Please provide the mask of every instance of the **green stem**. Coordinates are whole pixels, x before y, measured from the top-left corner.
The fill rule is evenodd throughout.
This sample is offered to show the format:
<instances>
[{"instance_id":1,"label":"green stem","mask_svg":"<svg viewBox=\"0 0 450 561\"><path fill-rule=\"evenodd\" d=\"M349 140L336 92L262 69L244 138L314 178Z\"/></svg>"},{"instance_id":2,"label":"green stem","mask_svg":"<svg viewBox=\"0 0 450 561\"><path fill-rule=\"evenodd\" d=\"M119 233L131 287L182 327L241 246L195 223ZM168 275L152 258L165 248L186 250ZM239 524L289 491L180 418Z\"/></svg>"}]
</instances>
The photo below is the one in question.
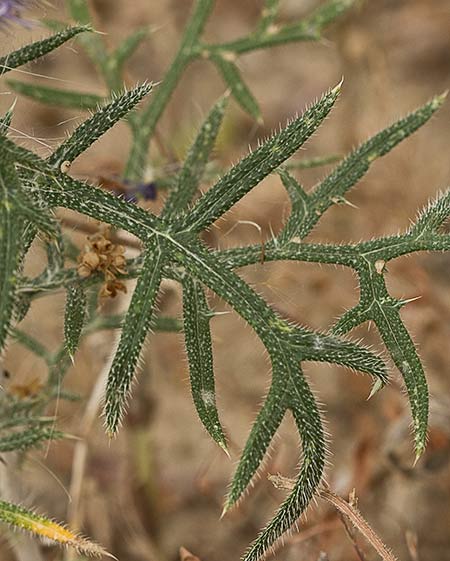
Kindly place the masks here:
<instances>
[{"instance_id":1,"label":"green stem","mask_svg":"<svg viewBox=\"0 0 450 561\"><path fill-rule=\"evenodd\" d=\"M156 125L168 102L186 67L198 52L195 49L208 17L214 5L214 0L197 0L193 13L187 26L178 51L163 81L155 91L152 103L134 120L134 136L131 151L125 173L126 178L138 181L142 179L144 173L149 143L155 130Z\"/></svg>"},{"instance_id":2,"label":"green stem","mask_svg":"<svg viewBox=\"0 0 450 561\"><path fill-rule=\"evenodd\" d=\"M213 45L206 45L200 47L209 53L234 53L235 55L248 53L257 50L264 49L298 41L313 41L318 39L318 33L299 25L295 28L290 26L273 32L266 32L261 35L252 34L237 40Z\"/></svg>"}]
</instances>

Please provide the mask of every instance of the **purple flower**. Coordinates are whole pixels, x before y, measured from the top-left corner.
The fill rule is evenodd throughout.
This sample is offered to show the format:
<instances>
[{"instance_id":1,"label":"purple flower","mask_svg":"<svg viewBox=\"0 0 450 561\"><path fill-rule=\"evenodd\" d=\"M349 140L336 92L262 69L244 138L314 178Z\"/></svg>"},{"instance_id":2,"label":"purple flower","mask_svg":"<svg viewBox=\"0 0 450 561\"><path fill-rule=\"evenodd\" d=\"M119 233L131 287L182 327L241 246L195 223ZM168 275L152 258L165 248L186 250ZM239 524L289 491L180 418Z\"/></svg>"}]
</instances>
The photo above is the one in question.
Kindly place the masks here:
<instances>
[{"instance_id":1,"label":"purple flower","mask_svg":"<svg viewBox=\"0 0 450 561\"><path fill-rule=\"evenodd\" d=\"M140 183L133 182L129 180L124 180L123 183L127 188L127 192L125 196L125 199L130 202L136 202L139 200L155 200L157 195L157 190L155 182Z\"/></svg>"},{"instance_id":2,"label":"purple flower","mask_svg":"<svg viewBox=\"0 0 450 561\"><path fill-rule=\"evenodd\" d=\"M127 202L136 203L143 200L155 200L157 197L157 186L155 182L151 181L142 183L126 179L121 179L116 176L109 177L103 176L99 176L97 182L99 186L111 192L116 195L124 198Z\"/></svg>"},{"instance_id":3,"label":"purple flower","mask_svg":"<svg viewBox=\"0 0 450 561\"><path fill-rule=\"evenodd\" d=\"M9 24L14 23L27 27L30 27L30 22L27 20L21 17L23 11L33 3L33 1L27 0L0 0L0 27L5 26L7 27Z\"/></svg>"},{"instance_id":4,"label":"purple flower","mask_svg":"<svg viewBox=\"0 0 450 561\"><path fill-rule=\"evenodd\" d=\"M143 183L139 184L138 188L138 192L144 200L155 200L157 195L156 187L156 183L154 182L149 182L147 183Z\"/></svg>"}]
</instances>

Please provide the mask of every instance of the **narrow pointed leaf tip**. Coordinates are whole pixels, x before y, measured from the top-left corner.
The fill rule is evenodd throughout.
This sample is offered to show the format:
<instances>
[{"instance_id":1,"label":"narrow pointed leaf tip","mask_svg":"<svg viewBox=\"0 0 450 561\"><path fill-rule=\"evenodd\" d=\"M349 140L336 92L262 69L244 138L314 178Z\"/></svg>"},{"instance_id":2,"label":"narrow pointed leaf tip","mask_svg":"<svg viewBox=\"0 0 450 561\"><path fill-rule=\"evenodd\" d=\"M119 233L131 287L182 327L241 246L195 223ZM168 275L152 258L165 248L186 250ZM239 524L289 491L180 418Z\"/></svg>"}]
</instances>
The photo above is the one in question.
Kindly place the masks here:
<instances>
[{"instance_id":1,"label":"narrow pointed leaf tip","mask_svg":"<svg viewBox=\"0 0 450 561\"><path fill-rule=\"evenodd\" d=\"M27 45L0 58L0 75L23 65L29 62L37 59L52 51L77 35L81 33L91 31L91 27L87 25L82 26L76 26L65 29L48 38Z\"/></svg>"},{"instance_id":2,"label":"narrow pointed leaf tip","mask_svg":"<svg viewBox=\"0 0 450 561\"><path fill-rule=\"evenodd\" d=\"M27 83L15 80L7 80L7 85L17 93L42 103L50 105L56 105L60 107L64 107L89 110L94 110L103 102L103 98L99 95L77 91L70 90L68 91L40 85Z\"/></svg>"},{"instance_id":3,"label":"narrow pointed leaf tip","mask_svg":"<svg viewBox=\"0 0 450 561\"><path fill-rule=\"evenodd\" d=\"M339 94L341 85L339 84L328 92L301 115L292 121L279 132L272 136L258 148L243 159L227 173L202 197L198 201L181 226L188 230L198 232L206 228L218 219L246 194L251 190L295 153L314 133L331 110Z\"/></svg>"},{"instance_id":4,"label":"narrow pointed leaf tip","mask_svg":"<svg viewBox=\"0 0 450 561\"><path fill-rule=\"evenodd\" d=\"M292 491L279 508L272 519L262 531L244 555L243 561L256 561L263 557L296 522L305 511L316 493L323 475L326 453L325 439L318 409L315 399L296 361L288 359L281 366L287 370L288 379L285 385L285 399L294 419L302 445L302 461L297 479Z\"/></svg>"},{"instance_id":5,"label":"narrow pointed leaf tip","mask_svg":"<svg viewBox=\"0 0 450 561\"><path fill-rule=\"evenodd\" d=\"M255 421L248 437L230 486L225 502L222 517L240 500L252 480L258 472L269 447L282 421L287 409L286 397L286 393L280 390L279 384L273 384Z\"/></svg>"},{"instance_id":6,"label":"narrow pointed leaf tip","mask_svg":"<svg viewBox=\"0 0 450 561\"><path fill-rule=\"evenodd\" d=\"M86 309L86 294L84 288L80 285L72 286L67 289L64 325L64 335L66 348L70 356L73 357L78 347L84 322Z\"/></svg>"},{"instance_id":7,"label":"narrow pointed leaf tip","mask_svg":"<svg viewBox=\"0 0 450 561\"><path fill-rule=\"evenodd\" d=\"M237 65L221 56L215 54L212 58L233 96L243 110L250 114L259 124L262 124L262 118L260 109L258 103L243 79Z\"/></svg>"},{"instance_id":8,"label":"narrow pointed leaf tip","mask_svg":"<svg viewBox=\"0 0 450 561\"><path fill-rule=\"evenodd\" d=\"M198 189L217 138L224 115L229 95L225 95L212 108L201 127L193 144L189 150L182 168L178 175L176 183L165 203L163 214L164 219L171 218L187 208Z\"/></svg>"},{"instance_id":9,"label":"narrow pointed leaf tip","mask_svg":"<svg viewBox=\"0 0 450 561\"><path fill-rule=\"evenodd\" d=\"M135 374L144 343L152 322L156 300L162 276L163 258L162 249L156 240L145 249L141 274L139 278L124 320L120 339L107 380L104 409L106 428L110 437L114 436L117 432L126 408L126 403Z\"/></svg>"},{"instance_id":10,"label":"narrow pointed leaf tip","mask_svg":"<svg viewBox=\"0 0 450 561\"><path fill-rule=\"evenodd\" d=\"M58 167L65 161L71 162L87 149L120 120L126 116L152 89L152 83L144 83L130 90L117 95L111 102L103 106L99 107L92 117L85 121L79 126L75 130L67 140L60 145L52 155L48 158L48 162L52 165Z\"/></svg>"},{"instance_id":11,"label":"narrow pointed leaf tip","mask_svg":"<svg viewBox=\"0 0 450 561\"><path fill-rule=\"evenodd\" d=\"M440 94L433 97L430 103L431 103L433 109L438 109L446 100L448 96L449 90L447 90Z\"/></svg>"},{"instance_id":12,"label":"narrow pointed leaf tip","mask_svg":"<svg viewBox=\"0 0 450 561\"><path fill-rule=\"evenodd\" d=\"M382 380L379 379L375 381L372 387L369 395L367 399L368 400L369 400L373 397L382 389L384 385Z\"/></svg>"},{"instance_id":13,"label":"narrow pointed leaf tip","mask_svg":"<svg viewBox=\"0 0 450 561\"><path fill-rule=\"evenodd\" d=\"M19 272L23 257L23 246L21 239L23 232L23 218L17 208L13 195L19 193L20 185L13 163L4 154L0 154L0 221L2 230L0 232L0 353L3 349L12 324L19 279Z\"/></svg>"},{"instance_id":14,"label":"narrow pointed leaf tip","mask_svg":"<svg viewBox=\"0 0 450 561\"><path fill-rule=\"evenodd\" d=\"M199 284L189 279L183 283L183 308L185 341L189 364L191 388L194 403L199 417L203 425L213 439L228 455L226 439L219 418L216 402L215 382L214 378L212 342L209 322L211 314L203 289Z\"/></svg>"},{"instance_id":15,"label":"narrow pointed leaf tip","mask_svg":"<svg viewBox=\"0 0 450 561\"><path fill-rule=\"evenodd\" d=\"M23 530L32 534L48 542L52 542L58 545L73 547L78 553L94 557L99 557L104 556L115 559L115 557L108 553L103 547L80 536L68 529L64 526L46 517L39 515L32 511L5 501L0 501L0 520L13 528Z\"/></svg>"}]
</instances>

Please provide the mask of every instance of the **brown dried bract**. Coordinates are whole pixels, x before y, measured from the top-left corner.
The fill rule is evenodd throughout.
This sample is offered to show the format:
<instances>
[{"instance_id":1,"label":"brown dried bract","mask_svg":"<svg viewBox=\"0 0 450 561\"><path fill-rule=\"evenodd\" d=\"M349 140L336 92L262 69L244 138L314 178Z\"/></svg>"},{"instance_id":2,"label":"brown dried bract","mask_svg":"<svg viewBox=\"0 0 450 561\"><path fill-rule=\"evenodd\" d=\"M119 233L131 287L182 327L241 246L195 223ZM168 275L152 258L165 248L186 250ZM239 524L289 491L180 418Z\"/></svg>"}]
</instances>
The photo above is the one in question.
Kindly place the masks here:
<instances>
[{"instance_id":1,"label":"brown dried bract","mask_svg":"<svg viewBox=\"0 0 450 561\"><path fill-rule=\"evenodd\" d=\"M126 293L126 287L123 282L116 280L111 280L109 281L105 281L102 286L100 292L100 297L110 297L114 298L119 291Z\"/></svg>"},{"instance_id":2,"label":"brown dried bract","mask_svg":"<svg viewBox=\"0 0 450 561\"><path fill-rule=\"evenodd\" d=\"M85 278L96 272L104 273L104 282L100 291L100 296L105 297L115 297L119 291L126 292L126 287L124 283L116 278L120 275L126 274L126 260L124 255L125 251L124 246L113 243L110 238L111 234L110 230L110 226L101 226L99 232L87 238L87 243L78 258L78 265L77 269L80 277Z\"/></svg>"}]
</instances>

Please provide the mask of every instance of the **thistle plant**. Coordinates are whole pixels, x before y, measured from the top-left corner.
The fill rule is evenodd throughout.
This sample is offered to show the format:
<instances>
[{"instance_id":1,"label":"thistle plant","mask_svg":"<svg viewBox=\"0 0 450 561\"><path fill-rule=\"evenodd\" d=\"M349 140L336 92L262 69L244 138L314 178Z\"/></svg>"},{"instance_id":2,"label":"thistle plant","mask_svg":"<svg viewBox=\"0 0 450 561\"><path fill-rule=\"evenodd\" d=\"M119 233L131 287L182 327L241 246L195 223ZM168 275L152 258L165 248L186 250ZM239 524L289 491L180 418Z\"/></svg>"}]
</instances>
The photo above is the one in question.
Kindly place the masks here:
<instances>
[{"instance_id":1,"label":"thistle plant","mask_svg":"<svg viewBox=\"0 0 450 561\"><path fill-rule=\"evenodd\" d=\"M352 4L344 0L329 1L302 22L277 24L278 0L267 0L255 31L240 39L222 44L204 44L201 33L215 3L211 0L197 0L177 54L164 79L156 88L146 82L127 91L123 87L122 67L147 34L141 29L109 54L100 35L93 32L86 3L82 0L68 0L68 7L79 24L0 58L1 74L37 58L75 37L94 61L109 90L105 98L73 91L69 92L10 80L10 87L41 102L93 111L46 159L7 138L12 111L2 117L0 129L0 183L2 223L0 243L0 346L5 347L10 336L45 360L49 373L47 383L26 403L7 394L1 395L0 452L22 450L50 438L67 436L50 428L44 409L55 396L83 335L102 329L121 329L105 390L104 417L107 434L114 437L124 417L145 340L153 329L184 332L193 400L201 423L215 442L226 451L227 440L216 402L210 322L214 315L204 290L210 289L246 321L263 343L271 362L271 385L247 439L225 501L224 513L238 503L252 482L287 411L293 416L301 443L299 471L291 492L244 555L244 561L257 561L298 521L318 491L323 475L327 452L322 421L317 402L302 369L303 362L316 361L337 364L369 375L373 381L372 395L388 383L388 369L382 357L346 336L352 329L370 320L376 325L388 353L403 377L411 410L415 454L418 459L425 449L428 417L428 389L422 364L399 311L408 302L391 296L384 279L388 261L419 251L445 251L450 249L450 236L439 230L450 214L450 192L441 193L419 215L411 227L401 234L345 245L309 243L306 238L332 205L345 203L347 195L375 162L426 123L442 104L445 96L436 96L423 106L379 132L348 155L308 193L294 177L294 168L331 162L332 158L299 162L289 160L327 118L342 90L338 84L223 174L203 195L198 193L231 95L255 119L261 118L256 99L243 81L235 61L240 54L285 43L319 39L324 27ZM166 179L170 187L160 216L70 175L70 164L121 119L126 118L134 137L124 177L134 181L144 180L149 148L157 124L185 67L198 57L215 63L229 90L209 111L177 175ZM360 295L358 304L343 314L325 334L282 319L236 271L245 266L272 261L302 261L350 267L358 275ZM270 174L277 174L291 199L291 212L283 227L266 243L224 250L207 247L201 235ZM69 209L139 238L140 256L125 261L122 251L110 252L108 266L101 267L99 254L76 261L72 244L63 231L56 210ZM52 353L18 327L32 300L62 289L67 291L63 346ZM137 281L125 316L101 316L96 313L96 300L108 272L120 283L135 277ZM162 279L171 279L182 285L183 321L158 316L156 304ZM47 269L32 279L23 274L23 264L30 246L37 235L47 249ZM28 511L0 501L0 520L51 537L22 522ZM86 552L97 552L70 539L66 541Z\"/></svg>"}]
</instances>

